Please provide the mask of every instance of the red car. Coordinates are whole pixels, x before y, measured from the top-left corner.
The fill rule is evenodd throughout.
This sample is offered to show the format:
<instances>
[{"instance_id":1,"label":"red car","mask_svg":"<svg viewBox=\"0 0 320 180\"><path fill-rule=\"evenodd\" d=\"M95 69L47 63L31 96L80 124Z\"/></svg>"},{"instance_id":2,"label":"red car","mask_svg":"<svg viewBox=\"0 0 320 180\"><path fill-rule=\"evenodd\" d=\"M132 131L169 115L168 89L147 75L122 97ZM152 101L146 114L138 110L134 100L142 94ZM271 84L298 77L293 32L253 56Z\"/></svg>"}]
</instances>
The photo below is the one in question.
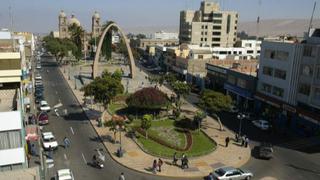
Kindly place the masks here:
<instances>
[{"instance_id":1,"label":"red car","mask_svg":"<svg viewBox=\"0 0 320 180\"><path fill-rule=\"evenodd\" d=\"M43 111L38 115L39 126L40 125L44 125L49 123L49 117L47 113Z\"/></svg>"}]
</instances>

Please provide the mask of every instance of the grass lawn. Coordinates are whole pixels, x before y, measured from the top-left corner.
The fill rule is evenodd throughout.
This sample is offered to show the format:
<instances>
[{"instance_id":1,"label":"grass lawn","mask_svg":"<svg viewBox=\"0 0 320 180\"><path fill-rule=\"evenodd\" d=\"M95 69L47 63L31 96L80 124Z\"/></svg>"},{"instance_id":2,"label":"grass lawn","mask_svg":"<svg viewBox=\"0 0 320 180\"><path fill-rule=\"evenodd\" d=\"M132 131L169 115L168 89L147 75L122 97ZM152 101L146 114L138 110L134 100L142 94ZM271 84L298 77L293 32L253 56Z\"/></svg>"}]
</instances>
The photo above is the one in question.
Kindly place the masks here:
<instances>
[{"instance_id":1,"label":"grass lawn","mask_svg":"<svg viewBox=\"0 0 320 180\"><path fill-rule=\"evenodd\" d=\"M108 109L109 113L113 114L117 113L115 112L126 107L126 105L121 103L122 104L118 104L112 103L108 106Z\"/></svg>"},{"instance_id":2,"label":"grass lawn","mask_svg":"<svg viewBox=\"0 0 320 180\"><path fill-rule=\"evenodd\" d=\"M171 129L174 129L173 123L175 122L172 120L165 120L163 121L153 121L152 126L148 131L149 135L151 133L156 136L161 138L169 143L175 143L180 142L180 146L184 146L186 142L185 134ZM192 132L193 142L191 147L188 151L182 152L177 152L179 157L182 153L186 153L189 157L200 156L211 152L216 149L216 144L209 139L206 135L201 132L200 133L196 132ZM162 145L150 139L145 139L145 137L139 134L137 138L138 142L143 146L144 150L151 154L158 156L171 158L173 154L176 150L170 148ZM139 125L139 121L135 121L132 123L136 126ZM168 132L162 130L169 129ZM163 132L161 134L158 130ZM169 140L173 140L172 142Z\"/></svg>"}]
</instances>

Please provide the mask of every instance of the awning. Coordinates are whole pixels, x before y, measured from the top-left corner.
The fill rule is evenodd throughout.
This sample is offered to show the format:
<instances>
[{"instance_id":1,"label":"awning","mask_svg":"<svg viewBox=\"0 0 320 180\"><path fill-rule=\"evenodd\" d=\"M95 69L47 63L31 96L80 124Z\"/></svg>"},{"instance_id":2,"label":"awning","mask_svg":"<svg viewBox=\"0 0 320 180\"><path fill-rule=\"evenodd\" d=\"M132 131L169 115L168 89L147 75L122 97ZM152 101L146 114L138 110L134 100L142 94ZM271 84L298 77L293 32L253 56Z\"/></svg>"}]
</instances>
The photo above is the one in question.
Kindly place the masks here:
<instances>
[{"instance_id":1,"label":"awning","mask_svg":"<svg viewBox=\"0 0 320 180\"><path fill-rule=\"evenodd\" d=\"M34 141L38 140L38 132L37 125L27 125L26 128L26 135L25 139L27 140Z\"/></svg>"}]
</instances>

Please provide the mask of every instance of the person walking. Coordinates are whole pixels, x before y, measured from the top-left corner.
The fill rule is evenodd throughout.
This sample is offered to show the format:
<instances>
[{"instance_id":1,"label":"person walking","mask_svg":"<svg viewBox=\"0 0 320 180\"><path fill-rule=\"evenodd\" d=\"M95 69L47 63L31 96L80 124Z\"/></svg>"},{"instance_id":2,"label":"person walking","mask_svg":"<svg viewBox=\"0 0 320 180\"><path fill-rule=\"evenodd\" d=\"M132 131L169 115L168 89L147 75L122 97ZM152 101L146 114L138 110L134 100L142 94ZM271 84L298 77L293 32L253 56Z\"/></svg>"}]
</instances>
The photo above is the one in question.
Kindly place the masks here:
<instances>
[{"instance_id":1,"label":"person walking","mask_svg":"<svg viewBox=\"0 0 320 180\"><path fill-rule=\"evenodd\" d=\"M189 163L188 158L185 154L184 163L185 167L188 168L189 168L188 161Z\"/></svg>"},{"instance_id":2,"label":"person walking","mask_svg":"<svg viewBox=\"0 0 320 180\"><path fill-rule=\"evenodd\" d=\"M125 177L123 171L119 177L119 180L125 180Z\"/></svg>"},{"instance_id":3,"label":"person walking","mask_svg":"<svg viewBox=\"0 0 320 180\"><path fill-rule=\"evenodd\" d=\"M214 180L213 174L211 173L210 173L207 178L209 180Z\"/></svg>"},{"instance_id":4,"label":"person walking","mask_svg":"<svg viewBox=\"0 0 320 180\"><path fill-rule=\"evenodd\" d=\"M184 169L185 165L185 156L186 156L183 152L181 159L181 168Z\"/></svg>"},{"instance_id":5,"label":"person walking","mask_svg":"<svg viewBox=\"0 0 320 180\"><path fill-rule=\"evenodd\" d=\"M173 157L173 162L172 163L173 165L177 165L177 160L178 162L177 156L177 152L174 152Z\"/></svg>"},{"instance_id":6,"label":"person walking","mask_svg":"<svg viewBox=\"0 0 320 180\"><path fill-rule=\"evenodd\" d=\"M229 137L226 137L225 142L225 147L229 147L228 146L230 139Z\"/></svg>"},{"instance_id":7,"label":"person walking","mask_svg":"<svg viewBox=\"0 0 320 180\"><path fill-rule=\"evenodd\" d=\"M31 146L31 155L34 156L36 155L36 151L35 146L33 143Z\"/></svg>"},{"instance_id":8,"label":"person walking","mask_svg":"<svg viewBox=\"0 0 320 180\"><path fill-rule=\"evenodd\" d=\"M242 136L241 141L241 146L243 147L244 146L246 137L244 136Z\"/></svg>"},{"instance_id":9,"label":"person walking","mask_svg":"<svg viewBox=\"0 0 320 180\"><path fill-rule=\"evenodd\" d=\"M158 169L159 167L158 171L161 172L161 168L163 164L163 162L160 157L158 160Z\"/></svg>"},{"instance_id":10,"label":"person walking","mask_svg":"<svg viewBox=\"0 0 320 180\"><path fill-rule=\"evenodd\" d=\"M48 157L49 159L53 159L53 157L52 152L53 154L52 148L53 147L49 146Z\"/></svg>"},{"instance_id":11,"label":"person walking","mask_svg":"<svg viewBox=\"0 0 320 180\"><path fill-rule=\"evenodd\" d=\"M247 136L245 139L245 147L248 147L249 142L249 138Z\"/></svg>"},{"instance_id":12,"label":"person walking","mask_svg":"<svg viewBox=\"0 0 320 180\"><path fill-rule=\"evenodd\" d=\"M63 141L64 143L64 148L70 147L71 141L70 142L69 138L65 137Z\"/></svg>"},{"instance_id":13,"label":"person walking","mask_svg":"<svg viewBox=\"0 0 320 180\"><path fill-rule=\"evenodd\" d=\"M157 164L157 160L155 160L153 161L152 170L155 175L156 174Z\"/></svg>"}]
</instances>

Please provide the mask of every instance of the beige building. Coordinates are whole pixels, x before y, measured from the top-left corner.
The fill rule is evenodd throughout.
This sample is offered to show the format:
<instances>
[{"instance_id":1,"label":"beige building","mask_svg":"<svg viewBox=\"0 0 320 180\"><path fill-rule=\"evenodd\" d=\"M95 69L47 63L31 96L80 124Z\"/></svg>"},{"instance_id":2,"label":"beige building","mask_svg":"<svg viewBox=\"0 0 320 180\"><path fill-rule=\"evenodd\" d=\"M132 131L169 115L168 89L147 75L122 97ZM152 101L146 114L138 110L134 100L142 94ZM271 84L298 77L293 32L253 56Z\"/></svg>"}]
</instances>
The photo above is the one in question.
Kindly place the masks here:
<instances>
[{"instance_id":1,"label":"beige building","mask_svg":"<svg viewBox=\"0 0 320 180\"><path fill-rule=\"evenodd\" d=\"M179 40L177 39L140 39L139 42L139 47L145 49L148 47L146 46L158 46L156 45L163 46L175 46L179 45Z\"/></svg>"},{"instance_id":2,"label":"beige building","mask_svg":"<svg viewBox=\"0 0 320 180\"><path fill-rule=\"evenodd\" d=\"M180 43L185 43L203 46L212 47L233 47L236 41L237 33L238 13L233 11L221 11L218 3L205 1L201 2L200 10L196 11L186 10L180 12L180 26L179 37Z\"/></svg>"}]
</instances>

